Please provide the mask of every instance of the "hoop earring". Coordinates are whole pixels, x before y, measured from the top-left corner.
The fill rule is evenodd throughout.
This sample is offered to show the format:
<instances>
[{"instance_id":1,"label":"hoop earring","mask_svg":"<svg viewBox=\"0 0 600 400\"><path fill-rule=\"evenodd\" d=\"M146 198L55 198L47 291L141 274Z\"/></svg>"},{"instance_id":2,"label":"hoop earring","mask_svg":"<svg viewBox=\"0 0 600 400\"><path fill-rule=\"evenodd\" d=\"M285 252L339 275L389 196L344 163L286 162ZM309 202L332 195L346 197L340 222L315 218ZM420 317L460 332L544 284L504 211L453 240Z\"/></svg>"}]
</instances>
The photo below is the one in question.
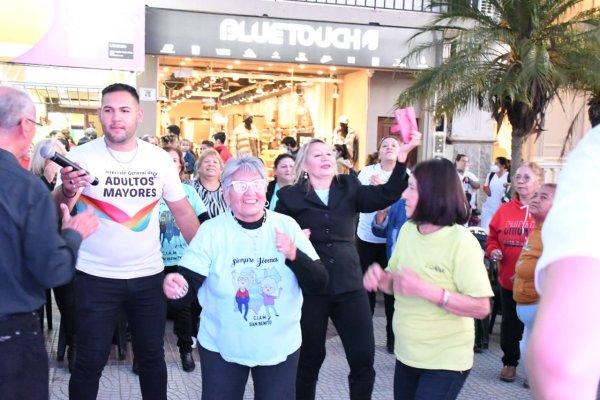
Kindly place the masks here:
<instances>
[{"instance_id":1,"label":"hoop earring","mask_svg":"<svg viewBox=\"0 0 600 400\"><path fill-rule=\"evenodd\" d=\"M270 202L267 200L266 200L264 208L267 209L269 208Z\"/></svg>"}]
</instances>

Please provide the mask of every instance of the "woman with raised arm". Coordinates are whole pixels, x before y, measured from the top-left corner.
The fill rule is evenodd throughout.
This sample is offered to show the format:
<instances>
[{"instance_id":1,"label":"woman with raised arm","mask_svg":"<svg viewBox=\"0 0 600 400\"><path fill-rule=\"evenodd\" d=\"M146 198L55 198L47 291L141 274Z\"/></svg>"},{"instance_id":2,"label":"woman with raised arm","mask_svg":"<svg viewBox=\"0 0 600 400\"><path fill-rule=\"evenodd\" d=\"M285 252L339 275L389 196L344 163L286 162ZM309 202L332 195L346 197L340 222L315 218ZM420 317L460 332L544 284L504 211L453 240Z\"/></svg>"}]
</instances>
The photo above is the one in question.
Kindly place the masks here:
<instances>
[{"instance_id":1,"label":"woman with raised arm","mask_svg":"<svg viewBox=\"0 0 600 400\"><path fill-rule=\"evenodd\" d=\"M331 146L319 139L313 139L302 147L296 159L296 184L281 189L278 194L279 200L275 210L292 217L298 222L301 228L310 231L310 240L329 272L329 284L325 290L306 292L302 316L302 343L298 371L296 400L315 399L316 387L320 368L325 358L325 343L329 317L336 327L344 347L350 368L349 381L350 399L371 399L375 376L374 363L374 338L371 311L367 295L362 285L362 272L355 242L356 218L358 212L373 212L387 207L397 200L406 186L405 177L405 163L408 153L420 143L421 133L414 130L410 143L400 146L397 160L387 183L378 186L364 185L355 177L350 175L337 175L336 162Z\"/></svg>"}]
</instances>

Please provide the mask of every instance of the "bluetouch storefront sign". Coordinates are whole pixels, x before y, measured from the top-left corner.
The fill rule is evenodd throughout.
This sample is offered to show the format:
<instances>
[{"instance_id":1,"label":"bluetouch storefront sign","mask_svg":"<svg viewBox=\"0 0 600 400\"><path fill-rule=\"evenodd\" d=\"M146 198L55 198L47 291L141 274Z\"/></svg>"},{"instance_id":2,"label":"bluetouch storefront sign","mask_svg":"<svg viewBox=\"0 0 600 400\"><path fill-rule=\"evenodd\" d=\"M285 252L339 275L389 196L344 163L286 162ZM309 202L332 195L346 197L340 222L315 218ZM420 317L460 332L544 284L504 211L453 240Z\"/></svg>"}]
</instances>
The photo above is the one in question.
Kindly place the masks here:
<instances>
[{"instance_id":1,"label":"bluetouch storefront sign","mask_svg":"<svg viewBox=\"0 0 600 400\"><path fill-rule=\"evenodd\" d=\"M309 48L315 46L324 49L360 50L364 48L373 51L379 48L379 31L372 29L365 30L358 28L323 26L315 27L305 23L273 22L266 21L249 23L245 21L232 18L226 18L220 23L219 38L222 41L261 44L296 46Z\"/></svg>"},{"instance_id":2,"label":"bluetouch storefront sign","mask_svg":"<svg viewBox=\"0 0 600 400\"><path fill-rule=\"evenodd\" d=\"M208 14L194 12L146 8L146 53L153 54L251 60L364 67L371 68L390 68L407 67L399 64L399 60L408 53L407 40L417 31L409 28L401 28L289 20L267 18Z\"/></svg>"}]
</instances>

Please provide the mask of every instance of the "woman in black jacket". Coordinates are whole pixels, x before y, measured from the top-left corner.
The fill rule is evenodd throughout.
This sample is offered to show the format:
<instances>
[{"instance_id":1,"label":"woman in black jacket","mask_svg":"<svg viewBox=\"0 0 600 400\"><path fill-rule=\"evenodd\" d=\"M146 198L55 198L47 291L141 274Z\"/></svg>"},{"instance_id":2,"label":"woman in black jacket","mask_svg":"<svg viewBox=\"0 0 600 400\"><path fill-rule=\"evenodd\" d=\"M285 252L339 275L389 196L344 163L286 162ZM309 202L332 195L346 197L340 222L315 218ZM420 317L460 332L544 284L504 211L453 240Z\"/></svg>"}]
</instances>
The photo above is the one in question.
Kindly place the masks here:
<instances>
[{"instance_id":1,"label":"woman in black jacket","mask_svg":"<svg viewBox=\"0 0 600 400\"><path fill-rule=\"evenodd\" d=\"M301 319L302 333L302 343L296 384L297 400L314 399L319 371L326 354L325 345L328 319L331 318L340 336L350 368L349 385L351 399L370 399L375 378L374 361L374 341L371 312L366 292L362 285L362 273L355 242L356 220L358 212L371 212L385 208L397 200L406 186L404 163L409 152L419 144L421 133L414 131L410 143L401 146L397 163L387 183L376 186L361 185L356 177L336 174L336 162L331 146L319 139L314 139L302 147L296 159L296 184L281 189L278 194L279 200L275 210L293 217L303 229L310 231L310 239L321 260L329 272L329 282L326 290L316 293L305 293Z\"/></svg>"},{"instance_id":2,"label":"woman in black jacket","mask_svg":"<svg viewBox=\"0 0 600 400\"><path fill-rule=\"evenodd\" d=\"M274 179L268 183L266 197L269 205L267 206L269 210L274 210L278 199L277 192L283 187L290 185L294 183L294 177L293 172L295 160L293 156L287 153L282 153L275 158L273 170L274 174Z\"/></svg>"}]
</instances>

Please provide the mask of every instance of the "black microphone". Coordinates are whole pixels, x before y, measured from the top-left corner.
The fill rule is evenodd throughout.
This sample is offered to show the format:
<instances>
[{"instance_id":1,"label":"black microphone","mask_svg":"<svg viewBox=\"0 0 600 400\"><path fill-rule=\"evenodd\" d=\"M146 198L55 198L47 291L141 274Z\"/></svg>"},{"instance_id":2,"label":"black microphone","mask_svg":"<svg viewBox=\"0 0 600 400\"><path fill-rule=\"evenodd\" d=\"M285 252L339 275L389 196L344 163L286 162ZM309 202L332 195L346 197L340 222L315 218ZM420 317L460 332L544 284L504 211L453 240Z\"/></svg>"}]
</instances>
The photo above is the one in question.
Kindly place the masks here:
<instances>
[{"instance_id":1,"label":"black microphone","mask_svg":"<svg viewBox=\"0 0 600 400\"><path fill-rule=\"evenodd\" d=\"M54 162L62 167L72 167L74 171L84 171L88 176L88 180L91 184L95 186L99 184L99 180L81 167L72 161L60 154L56 153L53 143L48 143L40 148L40 154L43 158L48 159Z\"/></svg>"}]
</instances>

